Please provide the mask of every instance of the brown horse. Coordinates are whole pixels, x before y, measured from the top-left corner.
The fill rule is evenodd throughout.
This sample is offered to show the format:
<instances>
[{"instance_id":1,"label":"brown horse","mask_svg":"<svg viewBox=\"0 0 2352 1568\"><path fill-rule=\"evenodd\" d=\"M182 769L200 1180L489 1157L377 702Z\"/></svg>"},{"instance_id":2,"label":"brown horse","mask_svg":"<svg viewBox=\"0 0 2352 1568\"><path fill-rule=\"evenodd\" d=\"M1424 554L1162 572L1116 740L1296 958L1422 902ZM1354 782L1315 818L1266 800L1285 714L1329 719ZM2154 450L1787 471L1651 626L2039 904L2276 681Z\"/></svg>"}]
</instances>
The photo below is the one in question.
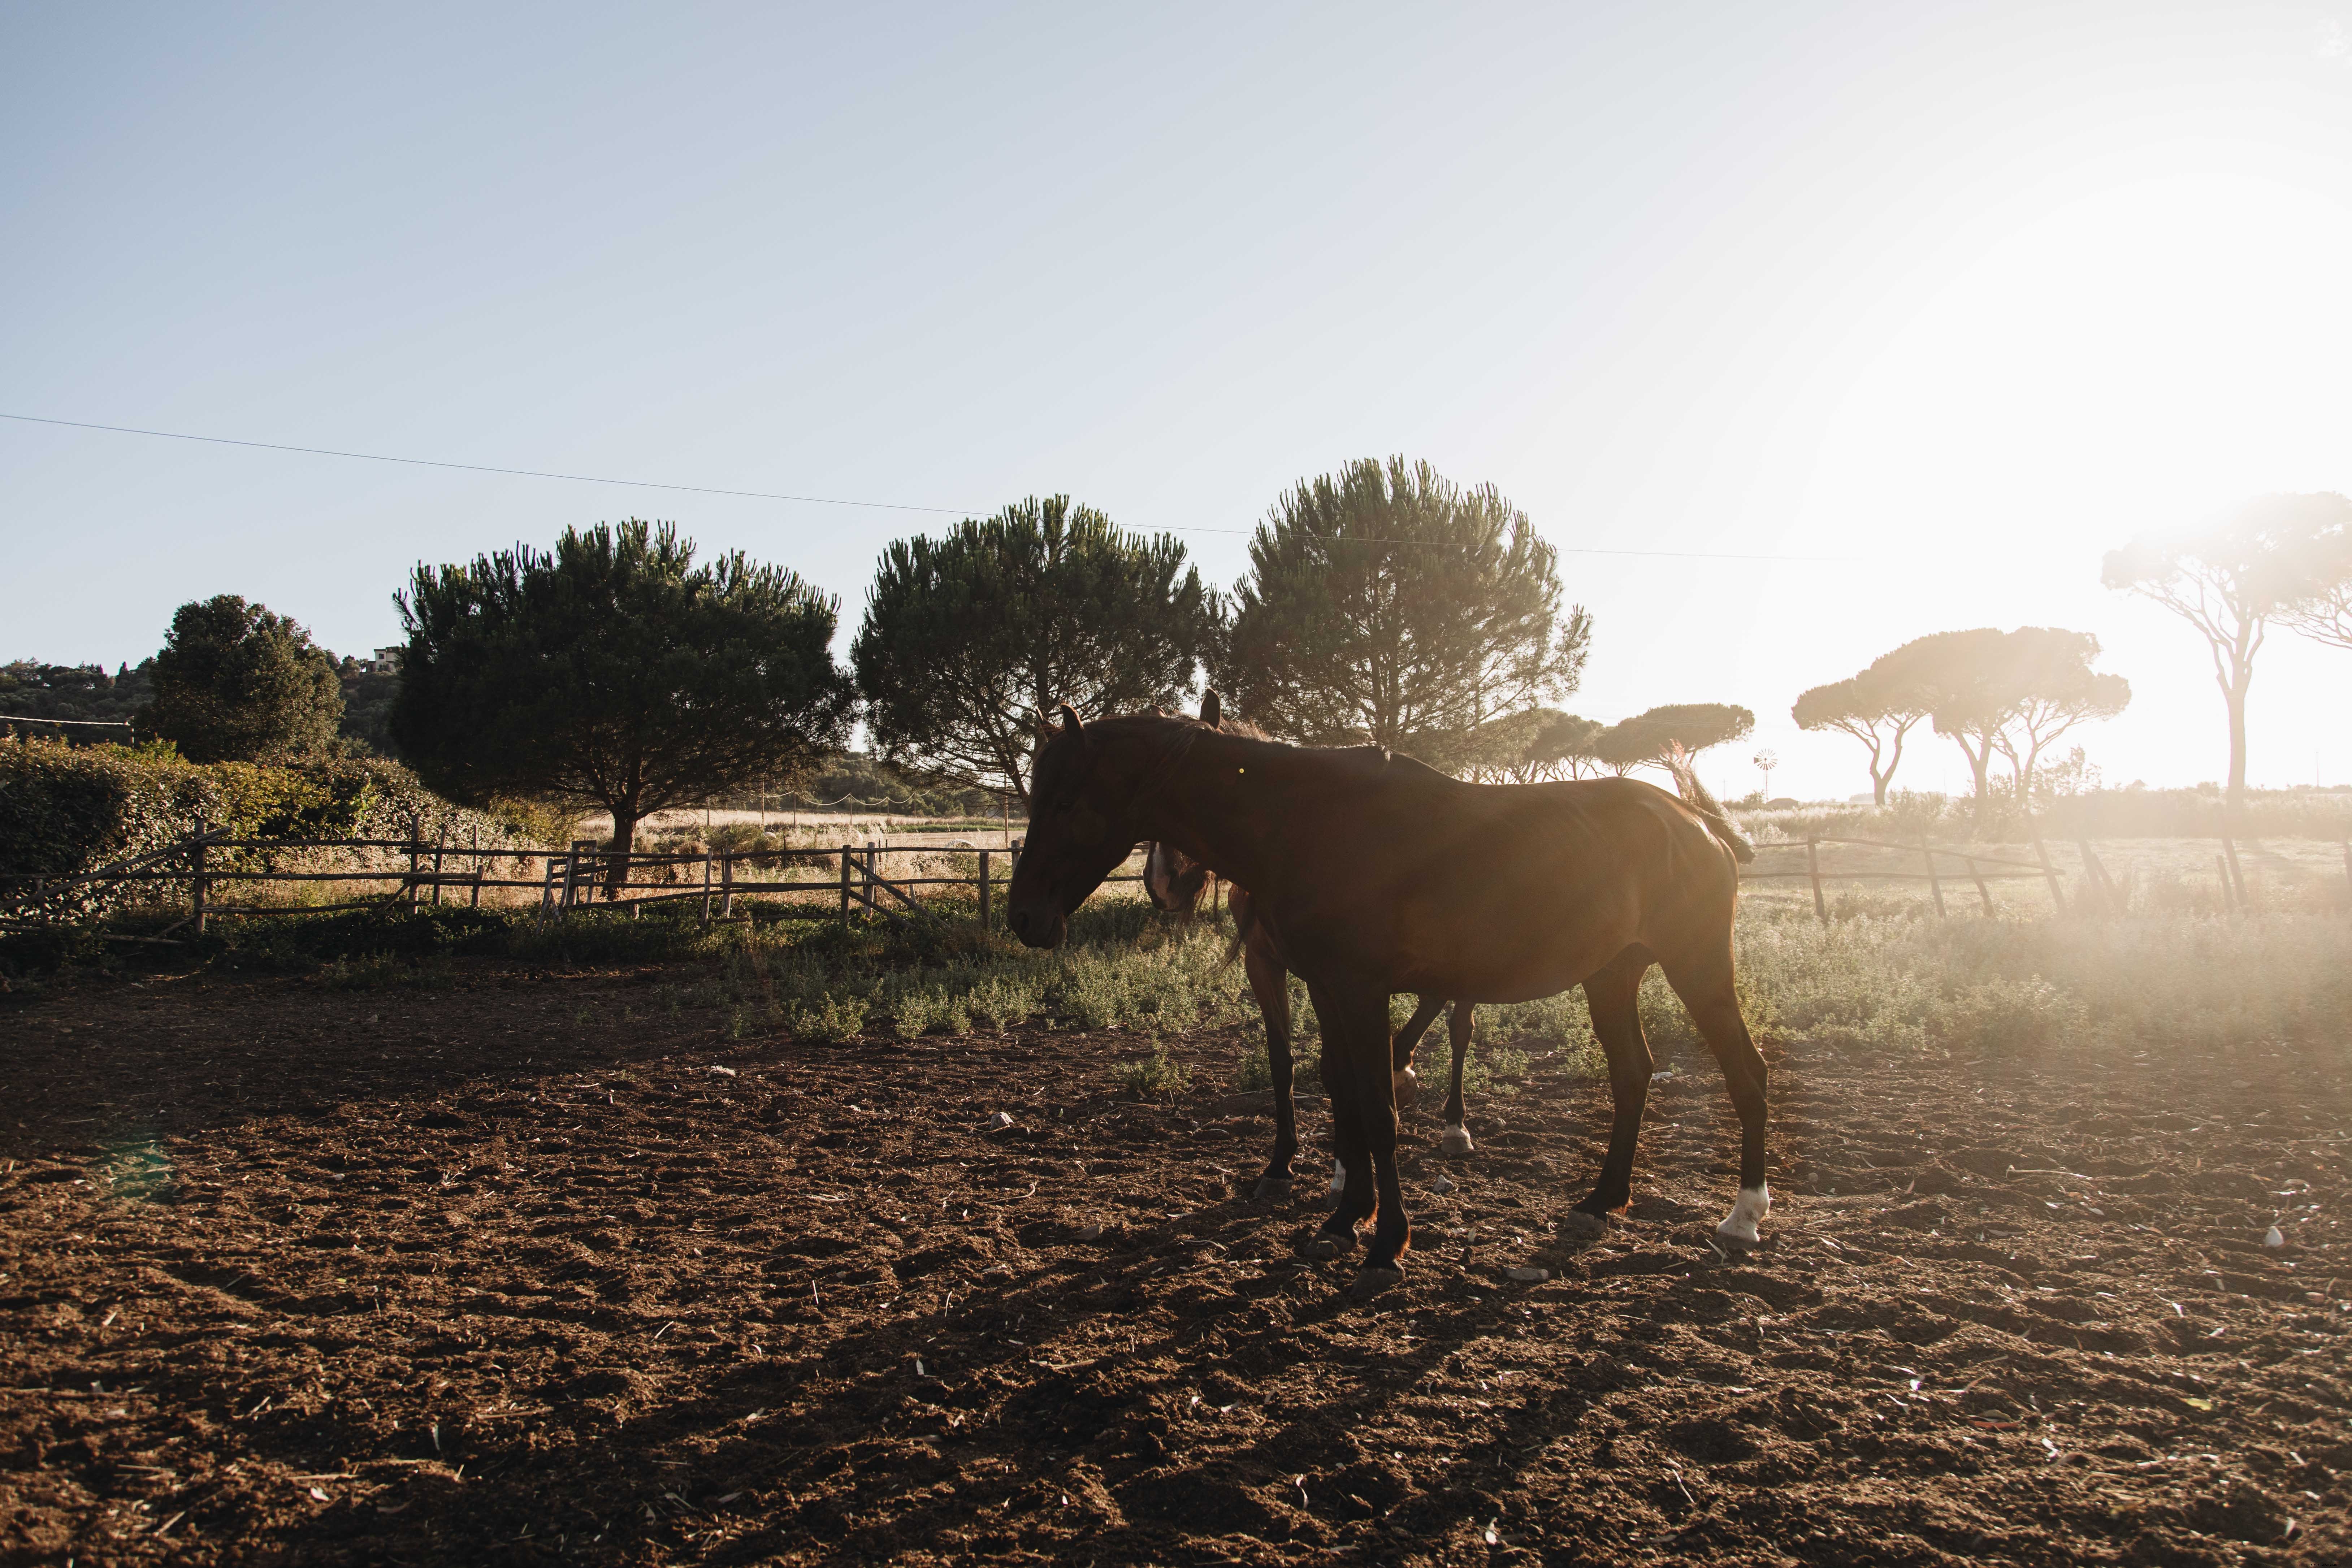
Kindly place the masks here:
<instances>
[{"instance_id":1,"label":"brown horse","mask_svg":"<svg viewBox=\"0 0 2352 1568\"><path fill-rule=\"evenodd\" d=\"M1294 1184L1293 1163L1299 1146L1296 1123L1288 970L1267 924L1256 919L1254 901L1245 889L1229 883L1226 901L1236 925L1234 951L1243 959L1247 980L1265 1023L1276 1131L1274 1151L1253 1193L1257 1198L1287 1198ZM1210 873L1208 868L1162 840L1147 845L1143 884L1150 902L1163 910L1190 913L1197 908ZM1455 1005L1450 1027L1453 1058L1441 1152L1456 1157L1473 1152L1475 1145L1466 1128L1461 1081L1474 1016L1470 1005ZM1391 1053L1392 1094L1399 1110L1411 1106L1418 1093L1418 1078L1412 1064L1417 1045L1448 1003L1442 997L1423 997L1405 1026L1395 1034ZM1345 1188L1344 1166L1336 1165L1329 1191L1336 1195Z\"/></svg>"},{"instance_id":2,"label":"brown horse","mask_svg":"<svg viewBox=\"0 0 2352 1568\"><path fill-rule=\"evenodd\" d=\"M1381 748L1316 750L1231 735L1192 720L1149 713L1082 724L1066 706L1034 762L1028 839L1007 900L1013 931L1031 947L1058 946L1070 913L1143 841L1165 841L1250 892L1289 967L1307 982L1324 1031L1324 1072L1347 1188L1310 1249L1330 1257L1354 1247L1360 1219L1376 1218L1358 1289L1374 1291L1402 1279L1397 1259L1410 1239L1396 1158L1387 1001L1400 990L1475 1003L1528 1001L1581 983L1611 1072L1614 1113L1610 1146L1594 1189L1576 1205L1571 1225L1596 1229L1630 1202L1632 1164L1653 1062L1640 1028L1636 994L1649 965L1660 964L1719 1062L1743 1128L1740 1191L1717 1236L1750 1246L1766 1212L1766 1072L1737 1005L1731 937L1738 861L1753 854L1685 766L1676 771L1684 799L1630 778L1516 786L1467 784Z\"/></svg>"}]
</instances>

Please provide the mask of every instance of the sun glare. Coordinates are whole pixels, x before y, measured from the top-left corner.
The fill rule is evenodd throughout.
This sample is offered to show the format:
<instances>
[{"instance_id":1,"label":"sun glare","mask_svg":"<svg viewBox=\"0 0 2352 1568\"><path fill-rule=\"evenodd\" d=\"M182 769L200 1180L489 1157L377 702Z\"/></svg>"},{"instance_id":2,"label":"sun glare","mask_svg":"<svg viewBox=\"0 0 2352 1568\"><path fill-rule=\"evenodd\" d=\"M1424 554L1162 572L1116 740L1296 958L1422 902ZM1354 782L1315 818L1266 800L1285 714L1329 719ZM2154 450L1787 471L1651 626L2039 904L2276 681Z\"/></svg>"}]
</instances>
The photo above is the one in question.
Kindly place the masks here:
<instances>
[{"instance_id":1,"label":"sun glare","mask_svg":"<svg viewBox=\"0 0 2352 1568\"><path fill-rule=\"evenodd\" d=\"M2214 175L2138 181L2086 196L2013 226L1890 310L1900 318L1851 387L1824 442L1818 471L1833 519L1867 528L1896 493L1914 517L1997 534L2021 549L2072 553L2108 547L2161 517L2184 518L2264 489L2294 487L2315 453L2332 450L2347 413L2346 351L2352 343L2343 265L2352 251L2352 212L2308 189L2257 178Z\"/></svg>"}]
</instances>

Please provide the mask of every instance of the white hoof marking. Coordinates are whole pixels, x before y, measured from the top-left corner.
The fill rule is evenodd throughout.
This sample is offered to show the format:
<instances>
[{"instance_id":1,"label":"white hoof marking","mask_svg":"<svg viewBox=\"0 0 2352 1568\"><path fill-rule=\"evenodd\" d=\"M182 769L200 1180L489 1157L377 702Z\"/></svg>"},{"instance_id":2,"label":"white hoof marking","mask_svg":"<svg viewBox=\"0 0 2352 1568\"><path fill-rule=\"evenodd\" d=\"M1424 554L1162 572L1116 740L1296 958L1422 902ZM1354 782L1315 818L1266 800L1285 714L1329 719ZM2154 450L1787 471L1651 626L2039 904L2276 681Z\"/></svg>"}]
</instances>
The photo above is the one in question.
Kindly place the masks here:
<instances>
[{"instance_id":1,"label":"white hoof marking","mask_svg":"<svg viewBox=\"0 0 2352 1568\"><path fill-rule=\"evenodd\" d=\"M1475 1152L1475 1145L1465 1126L1458 1122L1445 1127L1440 1141L1440 1153L1448 1156L1461 1156Z\"/></svg>"},{"instance_id":2,"label":"white hoof marking","mask_svg":"<svg viewBox=\"0 0 2352 1568\"><path fill-rule=\"evenodd\" d=\"M1769 1186L1741 1189L1728 1215L1717 1227L1717 1236L1724 1240L1745 1246L1756 1246L1759 1240L1759 1222L1768 1215L1771 1205Z\"/></svg>"},{"instance_id":3,"label":"white hoof marking","mask_svg":"<svg viewBox=\"0 0 2352 1568\"><path fill-rule=\"evenodd\" d=\"M1346 1169L1344 1165L1335 1165L1328 1189L1329 1195L1337 1196L1344 1192L1346 1184Z\"/></svg>"}]
</instances>

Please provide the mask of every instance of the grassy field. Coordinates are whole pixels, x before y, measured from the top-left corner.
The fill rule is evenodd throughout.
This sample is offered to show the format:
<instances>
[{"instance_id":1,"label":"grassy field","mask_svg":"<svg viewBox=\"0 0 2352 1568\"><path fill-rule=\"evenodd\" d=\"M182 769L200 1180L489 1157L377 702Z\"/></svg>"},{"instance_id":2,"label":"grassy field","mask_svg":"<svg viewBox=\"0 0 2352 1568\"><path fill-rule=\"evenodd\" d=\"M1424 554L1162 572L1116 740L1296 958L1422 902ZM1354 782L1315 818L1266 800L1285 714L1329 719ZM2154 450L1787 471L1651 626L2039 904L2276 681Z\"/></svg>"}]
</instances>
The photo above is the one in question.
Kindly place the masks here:
<instances>
[{"instance_id":1,"label":"grassy field","mask_svg":"<svg viewBox=\"0 0 2352 1568\"><path fill-rule=\"evenodd\" d=\"M562 969L661 968L659 1008L699 1016L730 1038L777 1033L817 1042L998 1032L1024 1025L1132 1034L1148 1061L1158 1041L1255 1022L1256 1013L1222 917L1178 920L1129 897L1102 896L1079 912L1064 950L1039 953L978 926L960 906L903 926L845 929L827 918L768 918L701 927L685 908L640 919L593 909L543 927L507 912L453 910L388 923L365 915L247 922L213 940L204 961L223 970L301 972L324 989L436 989L471 954ZM1802 882L1744 901L1737 933L1741 987L1751 1026L1767 1048L1811 1044L1886 1055L2031 1053L2058 1047L2122 1062L2157 1051L2227 1051L2265 1042L2318 1043L2352 1037L2352 921L2334 910L2288 908L2234 917L2163 899L2151 878L2126 918L2054 917L2011 902L2004 915L1937 918L1917 894L1860 884L1840 890L1828 923L1815 920ZM1529 1070L1594 1073L1599 1062L1580 994L1479 1008L1471 1087L1504 1090ZM1712 1069L1677 1001L1654 970L1643 996L1645 1028L1661 1060ZM1311 1003L1293 980L1300 1058L1311 1078L1318 1035ZM1265 1082L1264 1056L1244 1051L1226 1075L1235 1089ZM84 968L123 964L121 952L89 945ZM19 969L17 986L58 984ZM1412 999L1392 1005L1401 1022Z\"/></svg>"}]
</instances>

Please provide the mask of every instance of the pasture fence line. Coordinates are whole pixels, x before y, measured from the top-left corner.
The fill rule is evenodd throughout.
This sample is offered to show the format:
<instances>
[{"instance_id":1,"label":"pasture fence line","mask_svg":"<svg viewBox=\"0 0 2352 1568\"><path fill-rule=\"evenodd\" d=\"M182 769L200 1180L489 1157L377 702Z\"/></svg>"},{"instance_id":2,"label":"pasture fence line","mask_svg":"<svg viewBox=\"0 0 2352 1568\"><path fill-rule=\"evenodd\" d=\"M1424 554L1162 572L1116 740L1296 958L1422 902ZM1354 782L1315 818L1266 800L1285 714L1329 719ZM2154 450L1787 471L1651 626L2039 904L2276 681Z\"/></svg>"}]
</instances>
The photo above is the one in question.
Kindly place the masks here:
<instances>
[{"instance_id":1,"label":"pasture fence line","mask_svg":"<svg viewBox=\"0 0 2352 1568\"><path fill-rule=\"evenodd\" d=\"M542 926L592 907L641 913L647 905L692 902L701 924L738 920L738 900L824 901L845 927L860 917L899 924L924 909L925 890L969 889L980 925L989 928L1024 849L1019 839L1009 847L955 846L892 847L878 839L825 847L623 852L581 838L562 848L483 846L478 829L455 845L445 829L429 841L414 816L407 837L242 837L199 818L189 832L167 846L78 874L0 878L0 929L24 931L69 921L146 889L185 910L181 918L150 934L105 933L114 940L168 942L185 927L201 936L216 919L439 906L462 892L468 908L480 909L485 889L534 894L536 921ZM1965 847L1811 833L1803 839L1756 846L1759 858L1802 851L1802 865L1742 867L1742 882L1804 879L1817 919L1829 922L1828 882L1885 881L1923 884L1937 918L1950 918L1946 881L1973 886L1983 916L1996 914L1995 880L2042 881L2056 912L2073 909L2086 915L2123 915L2129 901L2086 837L2074 840L2080 871L2059 868L2038 836L2031 861ZM237 901L238 886L362 884L391 885L345 900L315 903ZM2233 917L2252 912L2253 902L2234 839L2223 837L2213 862L2221 909ZM1919 868L1824 867L1824 845L1892 852ZM301 852L381 858L394 863L353 869L289 869L272 862ZM883 859L890 856L971 860L969 872L893 871ZM2352 839L2342 845L2347 889L2352 893ZM1141 874L1119 872L1106 881L1140 882ZM258 866L223 858L257 855Z\"/></svg>"}]
</instances>

